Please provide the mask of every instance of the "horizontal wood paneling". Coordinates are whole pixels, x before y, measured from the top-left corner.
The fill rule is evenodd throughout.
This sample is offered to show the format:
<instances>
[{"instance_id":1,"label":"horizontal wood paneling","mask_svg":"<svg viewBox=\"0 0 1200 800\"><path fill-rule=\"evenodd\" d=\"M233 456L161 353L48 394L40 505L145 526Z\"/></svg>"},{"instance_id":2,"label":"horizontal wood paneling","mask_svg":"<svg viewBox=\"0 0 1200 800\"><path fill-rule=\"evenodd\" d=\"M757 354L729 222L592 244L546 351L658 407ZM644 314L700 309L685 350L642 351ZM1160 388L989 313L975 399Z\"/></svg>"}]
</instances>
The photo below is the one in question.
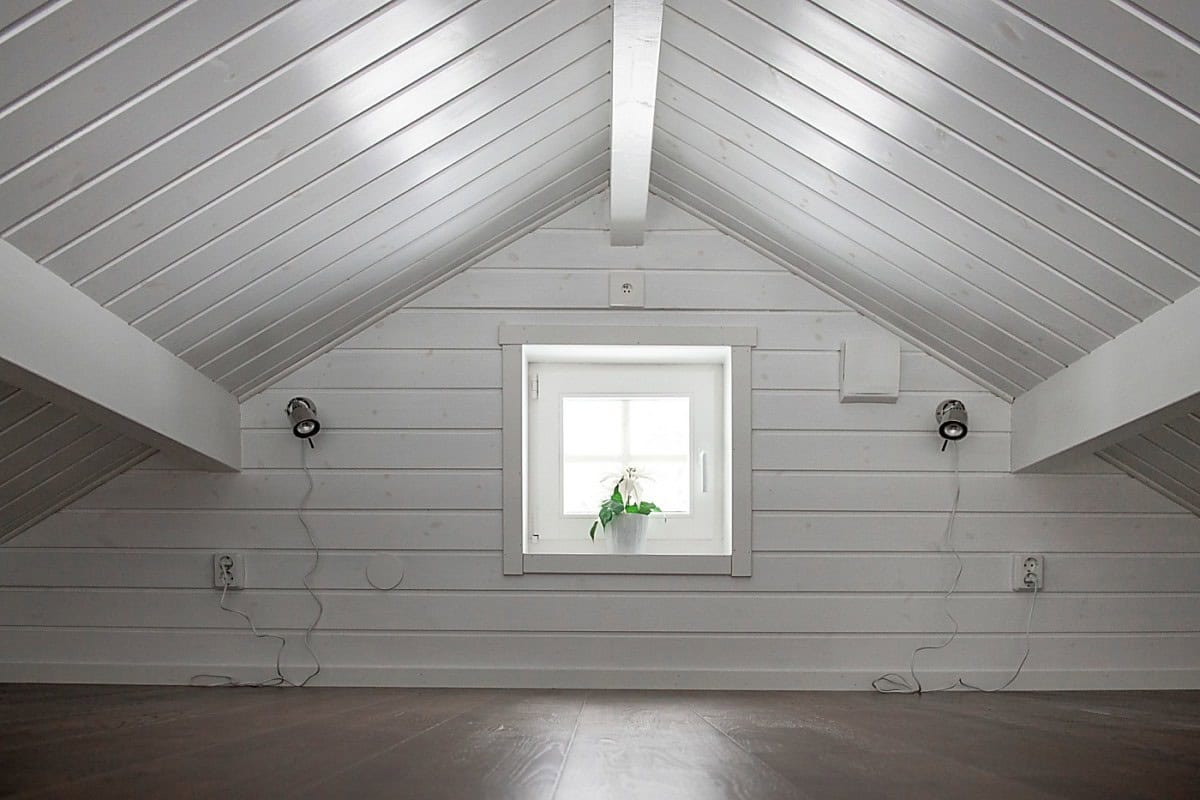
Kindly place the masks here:
<instances>
[{"instance_id":1,"label":"horizontal wood paneling","mask_svg":"<svg viewBox=\"0 0 1200 800\"><path fill-rule=\"evenodd\" d=\"M830 311L727 311L713 312L672 310L667 311L594 308L566 311L528 310L525 317L540 325L580 324L581 320L593 325L624 325L635 314L640 325L663 324L706 327L721 325L752 326L758 328L758 348L763 349L809 350L828 351L831 342L839 342L845 338L868 337L885 333L880 327L849 309ZM389 316L346 342L345 347L352 349L485 349L496 345L498 327L510 314L506 309L409 309L407 314ZM480 263L477 267L503 268L506 260L492 257ZM916 352L915 346L904 343L902 349Z\"/></svg>"},{"instance_id":2,"label":"horizontal wood paneling","mask_svg":"<svg viewBox=\"0 0 1200 800\"><path fill-rule=\"evenodd\" d=\"M37 664L54 679L181 681L202 670L257 677L274 655L217 605L211 585L211 553L227 549L244 554L248 588L227 598L263 627L300 635L316 609L300 582L314 561L296 509L308 487L300 458L310 463L315 487L305 516L324 552L314 579L327 610L313 639L329 682L575 685L802 686L865 688L877 673L904 667L914 646L939 640L948 626L941 597L957 567L943 540L954 484L954 461L933 432L933 408L949 395L967 402L973 433L959 446L963 498L953 537L965 562L960 594L949 605L965 632L952 649L929 658L929 674L969 671L1001 683L1019 659L1030 596L1010 592L1012 553L1045 553L1047 590L1038 600L1026 689L1088 685L1097 670L1128 685L1191 685L1197 644L1194 621L1200 601L1200 520L1097 459L1084 460L1055 476L1011 476L1007 469L1010 406L925 353L906 347L902 355L902 393L896 405L840 404L837 395L838 346L846 336L887 335L836 300L725 241L712 248L727 269L684 246L661 248L665 264L640 263L637 249L589 257L604 213L601 196L567 212L531 239L503 249L243 404L244 473L199 476L158 457L117 478L15 540L0 563L0 599L13 623L0 632L0 677L28 677ZM749 325L761 331L753 362L754 558L750 576L501 574L499 324ZM607 310L606 268L643 268L653 309ZM314 398L326 428L307 451L290 434L282 408L294 394ZM721 238L652 197L649 219L692 240ZM391 593L370 588L364 571L379 553L403 561L404 581Z\"/></svg>"},{"instance_id":3,"label":"horizontal wood paneling","mask_svg":"<svg viewBox=\"0 0 1200 800\"><path fill-rule=\"evenodd\" d=\"M723 576L690 575L682 576L528 574L517 578L501 574L500 551L493 551L393 551L404 563L404 577L397 591L473 591L718 592L818 593L825 592L936 592L947 588L955 572L957 563L950 553L758 553L752 577L734 582ZM0 565L0 585L10 587L208 589L212 580L212 558L207 548L173 549L44 550L11 547ZM1106 554L1074 553L1055 556L1052 580L1057 593L1092 593L1098 583L1109 585L1115 593L1200 592L1200 554ZM312 553L294 546L291 550L255 551L246 558L245 568L255 589L294 589L313 564ZM366 570L374 552L331 550L322 553L321 566L312 581L317 588L332 590L370 590ZM1012 557L1006 554L965 554L960 592L1007 592L1011 586Z\"/></svg>"},{"instance_id":4,"label":"horizontal wood paneling","mask_svg":"<svg viewBox=\"0 0 1200 800\"><path fill-rule=\"evenodd\" d=\"M652 633L938 633L946 624L941 593L903 594L824 593L790 594L659 592L424 592L384 593L326 590L322 594L326 630L486 631ZM24 624L43 627L154 628L188 627L229 629L234 619L218 607L212 589L156 591L150 604L145 591L122 589L8 589L0 591L7 613ZM1194 616L1200 612L1200 594L1050 594L1039 597L1039 630L1083 633L1194 632ZM977 633L1022 633L1031 596L1011 592L964 594L953 603L959 621ZM268 629L303 629L316 608L305 590L254 590L238 596L233 604L253 615L257 624ZM703 603L704 614L697 614L697 603Z\"/></svg>"},{"instance_id":5,"label":"horizontal wood paneling","mask_svg":"<svg viewBox=\"0 0 1200 800\"><path fill-rule=\"evenodd\" d=\"M139 549L195 548L200 549L295 549L307 542L294 510L67 510L56 514L23 535L15 544L24 547L69 548L129 547ZM963 552L1056 552L1184 553L1196 551L1196 523L1186 514L1141 514L1035 513L1015 512L962 512L957 519L955 538ZM756 552L907 552L936 550L942 546L946 512L834 512L758 511L753 518ZM324 510L309 510L305 515L320 545L347 550L500 550L500 511Z\"/></svg>"}]
</instances>

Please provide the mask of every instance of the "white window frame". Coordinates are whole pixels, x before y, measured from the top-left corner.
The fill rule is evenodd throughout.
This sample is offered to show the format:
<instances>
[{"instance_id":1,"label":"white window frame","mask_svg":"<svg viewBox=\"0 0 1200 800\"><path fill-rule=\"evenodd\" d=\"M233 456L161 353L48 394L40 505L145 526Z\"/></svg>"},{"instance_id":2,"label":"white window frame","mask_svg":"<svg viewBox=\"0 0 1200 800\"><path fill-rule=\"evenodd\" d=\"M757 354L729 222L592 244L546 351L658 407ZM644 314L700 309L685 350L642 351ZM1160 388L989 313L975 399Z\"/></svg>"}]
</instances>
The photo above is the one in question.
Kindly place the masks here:
<instances>
[{"instance_id":1,"label":"white window frame","mask_svg":"<svg viewBox=\"0 0 1200 800\"><path fill-rule=\"evenodd\" d=\"M503 569L505 576L529 573L700 574L750 576L752 563L751 480L751 348L758 344L756 327L612 326L566 326L500 325L498 338L502 351L503 444ZM731 545L729 555L526 554L525 549L529 512L527 498L528 435L528 366L527 345L660 346L728 347L726 398L729 410L727 496Z\"/></svg>"}]
</instances>

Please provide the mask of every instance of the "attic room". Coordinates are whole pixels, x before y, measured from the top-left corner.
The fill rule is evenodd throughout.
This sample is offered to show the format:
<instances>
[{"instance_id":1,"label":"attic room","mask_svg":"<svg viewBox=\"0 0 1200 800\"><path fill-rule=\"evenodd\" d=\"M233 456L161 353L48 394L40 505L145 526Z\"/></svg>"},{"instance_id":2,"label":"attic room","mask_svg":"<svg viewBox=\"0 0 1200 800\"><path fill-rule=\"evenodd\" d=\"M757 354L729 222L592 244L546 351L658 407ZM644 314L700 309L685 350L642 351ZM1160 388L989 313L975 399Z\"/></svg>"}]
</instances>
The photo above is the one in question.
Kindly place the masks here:
<instances>
[{"instance_id":1,"label":"attic room","mask_svg":"<svg viewBox=\"0 0 1200 800\"><path fill-rule=\"evenodd\" d=\"M1181 0L0 0L0 797L827 798L1195 798L1200 781L1200 3Z\"/></svg>"}]
</instances>

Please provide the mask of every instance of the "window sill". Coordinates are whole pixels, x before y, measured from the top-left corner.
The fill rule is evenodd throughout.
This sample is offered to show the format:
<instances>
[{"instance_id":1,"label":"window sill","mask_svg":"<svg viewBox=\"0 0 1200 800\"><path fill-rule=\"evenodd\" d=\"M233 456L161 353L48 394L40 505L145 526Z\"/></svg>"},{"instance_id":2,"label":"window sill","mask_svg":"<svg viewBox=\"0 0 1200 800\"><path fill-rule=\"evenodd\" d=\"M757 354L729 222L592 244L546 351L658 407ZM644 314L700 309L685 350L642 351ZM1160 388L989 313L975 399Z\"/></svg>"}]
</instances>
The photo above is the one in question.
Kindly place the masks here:
<instances>
[{"instance_id":1,"label":"window sill","mask_svg":"<svg viewBox=\"0 0 1200 800\"><path fill-rule=\"evenodd\" d=\"M732 575L732 557L728 555L669 555L567 554L523 554L523 572L528 573L638 574L669 575Z\"/></svg>"}]
</instances>

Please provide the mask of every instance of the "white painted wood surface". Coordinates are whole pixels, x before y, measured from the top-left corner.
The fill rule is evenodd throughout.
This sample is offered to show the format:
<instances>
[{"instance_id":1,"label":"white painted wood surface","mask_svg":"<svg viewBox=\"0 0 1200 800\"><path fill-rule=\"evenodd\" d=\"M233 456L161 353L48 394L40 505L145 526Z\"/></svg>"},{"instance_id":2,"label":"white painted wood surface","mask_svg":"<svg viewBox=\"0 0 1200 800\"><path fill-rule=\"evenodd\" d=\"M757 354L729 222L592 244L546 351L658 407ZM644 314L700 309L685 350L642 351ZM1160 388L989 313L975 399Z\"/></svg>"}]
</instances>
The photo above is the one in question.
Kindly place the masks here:
<instances>
[{"instance_id":1,"label":"white painted wood surface","mask_svg":"<svg viewBox=\"0 0 1200 800\"><path fill-rule=\"evenodd\" d=\"M131 439L101 428L98 424L14 386L0 383L0 541L10 538L99 485L109 478L151 455L153 450Z\"/></svg>"},{"instance_id":2,"label":"white painted wood surface","mask_svg":"<svg viewBox=\"0 0 1200 800\"><path fill-rule=\"evenodd\" d=\"M1200 406L1200 288L1192 292L1097 349L1065 370L1015 400L1013 410L1012 463L1013 471L1033 471L1060 458L1095 452L1139 435Z\"/></svg>"},{"instance_id":3,"label":"white painted wood surface","mask_svg":"<svg viewBox=\"0 0 1200 800\"><path fill-rule=\"evenodd\" d=\"M1150 485L1200 515L1200 411L1171 419L1140 435L1111 446L1100 453L1101 457Z\"/></svg>"},{"instance_id":4,"label":"white painted wood surface","mask_svg":"<svg viewBox=\"0 0 1200 800\"><path fill-rule=\"evenodd\" d=\"M609 185L610 209L610 241L613 246L642 245L644 240L649 189L650 162L655 122L656 93L659 71L659 56L662 34L663 0L613 0L611 126Z\"/></svg>"},{"instance_id":5,"label":"white painted wood surface","mask_svg":"<svg viewBox=\"0 0 1200 800\"><path fill-rule=\"evenodd\" d=\"M666 5L652 187L780 258L872 316L955 362L1001 393L1016 396L1197 286L1196 209L1200 207L1196 113L1167 88L1200 78L1200 56L1151 18L1124 4L1088 3L1075 14L1055 4L944 0L786 3L776 0L701 1ZM1155 52L1179 54L1159 80Z\"/></svg>"},{"instance_id":6,"label":"white painted wood surface","mask_svg":"<svg viewBox=\"0 0 1200 800\"><path fill-rule=\"evenodd\" d=\"M306 487L282 408L294 393L314 397L327 427L309 457L317 487L308 518L325 552L316 579L328 612L313 639L329 682L353 684L792 688L864 688L881 672L906 666L912 647L940 639L946 627L940 595L953 575L954 559L939 550L953 487L952 464L933 431L933 408L951 393L967 402L974 430L961 447L964 495L955 536L966 562L961 593L951 604L964 632L951 650L926 662L927 677L962 673L993 685L1004 681L1019 659L1029 598L1009 592L1011 552L1045 553L1049 590L1039 599L1033 651L1018 688L1199 686L1200 520L1093 457L1053 475L1013 476L1006 469L1010 406L924 353L904 350L905 386L895 407L847 406L836 401L837 347L843 335L877 335L880 327L763 261L762 255L725 244L701 267L692 258L720 235L657 198L650 200L648 242L669 231L680 255L644 265L655 308L610 311L601 269L586 264L588 248L607 233L607 197L594 196L526 240L510 245L242 405L245 472L213 476L182 471L156 456L5 545L0 563L1 679L184 682L196 671L229 671L242 678L265 676L274 653L218 608L209 584L212 551L243 551L252 585L231 601L269 629L300 636L314 609L299 583L311 560L294 510ZM764 355L752 363L754 570L749 579L724 576L501 574L499 324L567 324L576 319L592 324L753 325ZM405 579L394 592L373 591L365 581L366 564L379 551L405 560ZM763 289L775 272L803 289L782 299ZM503 284L503 275L522 288L499 298L479 289ZM606 267L633 266L638 251L626 249L628 265L597 251ZM0 421L14 396L0 396Z\"/></svg>"},{"instance_id":7,"label":"white painted wood surface","mask_svg":"<svg viewBox=\"0 0 1200 800\"><path fill-rule=\"evenodd\" d=\"M103 445L120 433L199 468L228 471L240 468L241 451L239 405L232 395L15 248L0 239L0 275L5 290L0 291L0 379L34 393L105 426L110 432ZM85 446L78 454L79 459L91 453Z\"/></svg>"}]
</instances>

